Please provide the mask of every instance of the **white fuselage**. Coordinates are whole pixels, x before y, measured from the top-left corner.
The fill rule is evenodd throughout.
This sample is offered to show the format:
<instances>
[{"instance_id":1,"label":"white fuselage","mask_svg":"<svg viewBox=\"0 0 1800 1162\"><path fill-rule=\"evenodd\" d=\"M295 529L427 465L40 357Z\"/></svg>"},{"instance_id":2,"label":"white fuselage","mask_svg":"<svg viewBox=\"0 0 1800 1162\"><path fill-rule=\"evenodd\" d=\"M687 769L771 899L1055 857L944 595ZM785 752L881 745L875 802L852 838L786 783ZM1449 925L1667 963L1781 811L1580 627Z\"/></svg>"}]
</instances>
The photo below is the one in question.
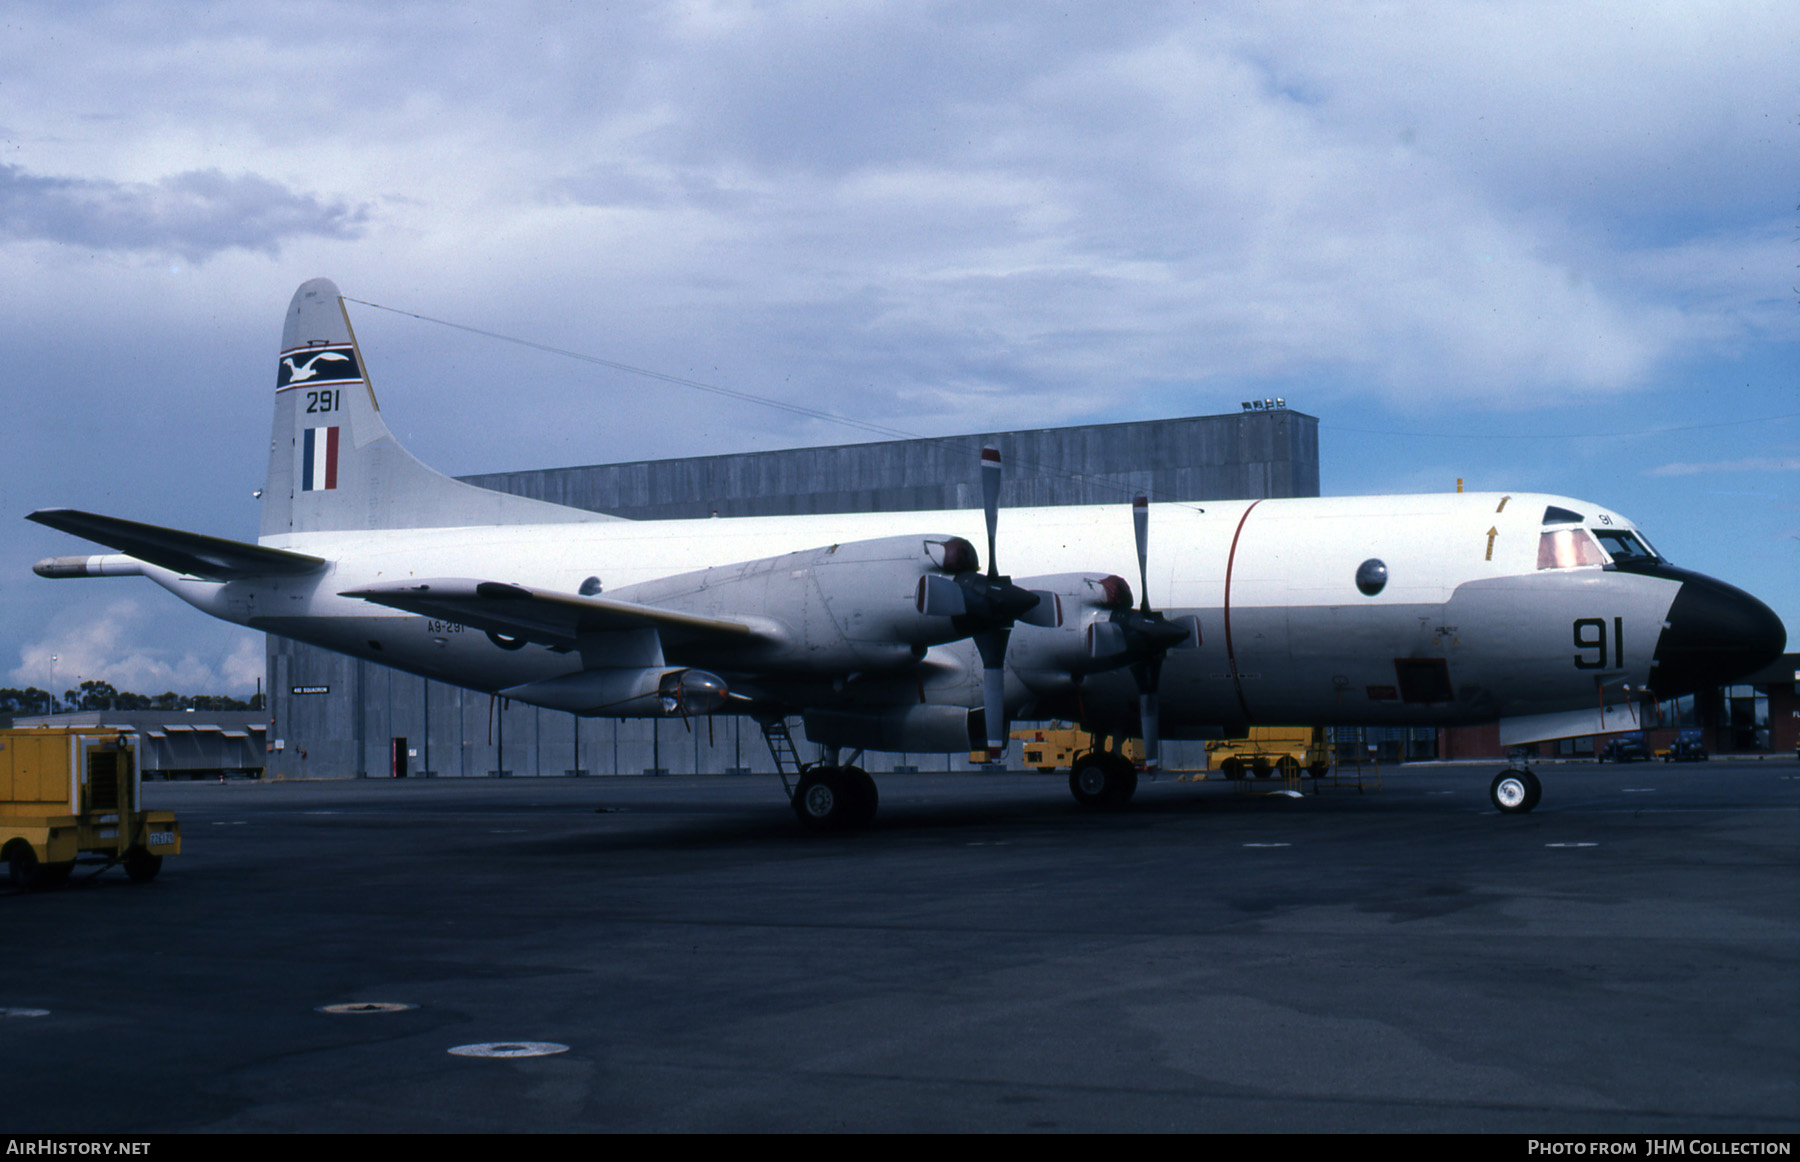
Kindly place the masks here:
<instances>
[{"instance_id":1,"label":"white fuselage","mask_svg":"<svg viewBox=\"0 0 1800 1162\"><path fill-rule=\"evenodd\" d=\"M1539 548L1548 506L1572 508L1591 526L1633 529L1620 515L1583 502L1541 495L1433 494L1428 495L1154 504L1150 508L1148 599L1156 610L1199 617L1200 648L1171 652L1162 680L1162 711L1169 733L1242 722L1455 723L1589 706L1643 686L1678 582L1588 565L1540 568ZM441 680L486 691L508 691L580 669L580 656L533 645L508 648L462 626L395 611L341 593L418 578L472 578L574 593L595 577L606 595L682 574L839 543L906 534L986 540L979 510L281 534L260 542L332 561L322 576L206 583L148 567L158 581L210 614ZM998 564L1020 584L1051 573L1138 576L1130 510L1122 505L1002 510ZM918 682L923 700L980 705L977 668L967 641L934 648ZM1081 685L1083 709L1097 718L1136 721L1130 677L1116 671L1089 675ZM820 674L813 682L761 684L766 697L855 706L858 689ZM723 607L699 588L663 605L719 617L758 615L760 610ZM1076 616L1061 629L1017 626L1008 660L1029 659L1041 635L1080 632ZM1356 585L1358 567L1372 558L1386 564L1386 586L1368 595ZM1031 683L1008 678L1008 706L1029 714L1037 700ZM889 699L906 674L867 686L871 700Z\"/></svg>"}]
</instances>

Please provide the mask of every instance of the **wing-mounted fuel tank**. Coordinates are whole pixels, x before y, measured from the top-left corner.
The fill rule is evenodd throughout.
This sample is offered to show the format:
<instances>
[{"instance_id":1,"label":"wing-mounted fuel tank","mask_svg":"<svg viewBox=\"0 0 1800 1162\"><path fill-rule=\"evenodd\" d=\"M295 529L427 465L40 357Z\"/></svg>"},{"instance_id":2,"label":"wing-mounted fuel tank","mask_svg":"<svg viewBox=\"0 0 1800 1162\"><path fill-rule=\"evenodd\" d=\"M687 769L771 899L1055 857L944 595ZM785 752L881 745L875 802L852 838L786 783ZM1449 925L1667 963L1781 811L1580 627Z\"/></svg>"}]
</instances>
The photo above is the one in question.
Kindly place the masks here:
<instances>
[{"instance_id":1,"label":"wing-mounted fuel tank","mask_svg":"<svg viewBox=\"0 0 1800 1162\"><path fill-rule=\"evenodd\" d=\"M747 668L776 677L816 677L905 668L921 661L929 647L970 636L963 619L934 605L932 584L973 574L978 565L975 547L961 537L909 535L848 542L684 574L613 591L610 597L714 617L731 617L756 609L757 636L723 652L715 642L707 651L706 664L728 669ZM670 661L680 658L680 646L670 646Z\"/></svg>"},{"instance_id":2,"label":"wing-mounted fuel tank","mask_svg":"<svg viewBox=\"0 0 1800 1162\"><path fill-rule=\"evenodd\" d=\"M734 697L724 680L704 669L648 665L591 668L502 690L503 696L580 715L632 718L705 716L725 709Z\"/></svg>"}]
</instances>

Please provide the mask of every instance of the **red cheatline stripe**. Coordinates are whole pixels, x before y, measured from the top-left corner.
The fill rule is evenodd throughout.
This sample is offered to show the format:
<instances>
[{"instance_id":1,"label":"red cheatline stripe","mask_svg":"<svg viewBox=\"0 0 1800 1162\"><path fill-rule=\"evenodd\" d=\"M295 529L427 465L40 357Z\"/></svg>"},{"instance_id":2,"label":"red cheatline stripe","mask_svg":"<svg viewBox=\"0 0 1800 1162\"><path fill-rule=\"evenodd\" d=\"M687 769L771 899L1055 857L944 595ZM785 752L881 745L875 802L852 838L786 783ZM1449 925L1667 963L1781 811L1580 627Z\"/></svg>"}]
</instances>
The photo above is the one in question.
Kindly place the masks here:
<instances>
[{"instance_id":1,"label":"red cheatline stripe","mask_svg":"<svg viewBox=\"0 0 1800 1162\"><path fill-rule=\"evenodd\" d=\"M1228 668L1233 680L1238 700L1247 723L1250 715L1235 657L1231 627L1231 585L1238 542L1250 512L1262 501L1258 500L1252 503L1244 512L1234 533L1228 557L1227 575L1225 581L1223 619L1226 641Z\"/></svg>"}]
</instances>

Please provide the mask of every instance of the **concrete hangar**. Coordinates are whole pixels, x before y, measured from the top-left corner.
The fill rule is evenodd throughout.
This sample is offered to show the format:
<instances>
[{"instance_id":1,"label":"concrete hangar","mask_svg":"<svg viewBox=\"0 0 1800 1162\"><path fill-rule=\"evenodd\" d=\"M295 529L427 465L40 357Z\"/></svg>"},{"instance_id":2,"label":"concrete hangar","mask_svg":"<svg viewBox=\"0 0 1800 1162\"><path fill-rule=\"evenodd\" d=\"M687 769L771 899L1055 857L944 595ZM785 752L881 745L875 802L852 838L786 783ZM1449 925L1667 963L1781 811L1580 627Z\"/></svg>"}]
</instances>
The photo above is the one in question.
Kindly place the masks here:
<instances>
[{"instance_id":1,"label":"concrete hangar","mask_svg":"<svg viewBox=\"0 0 1800 1162\"><path fill-rule=\"evenodd\" d=\"M1001 448L1007 466L1001 506L1117 504L1125 522L1133 494L1188 501L1319 496L1318 419L1267 401L1226 415L489 474L463 478L476 485L639 520L981 507L976 455L986 442ZM269 777L387 776L403 758L409 773L460 776L772 771L772 763L757 725L732 716L713 721L589 719L497 699L271 635L267 643ZM965 769L967 755L880 755L870 769ZM1201 743L1167 742L1164 761L1173 766L1204 765ZM1419 741L1429 748L1436 732L1424 730Z\"/></svg>"}]
</instances>

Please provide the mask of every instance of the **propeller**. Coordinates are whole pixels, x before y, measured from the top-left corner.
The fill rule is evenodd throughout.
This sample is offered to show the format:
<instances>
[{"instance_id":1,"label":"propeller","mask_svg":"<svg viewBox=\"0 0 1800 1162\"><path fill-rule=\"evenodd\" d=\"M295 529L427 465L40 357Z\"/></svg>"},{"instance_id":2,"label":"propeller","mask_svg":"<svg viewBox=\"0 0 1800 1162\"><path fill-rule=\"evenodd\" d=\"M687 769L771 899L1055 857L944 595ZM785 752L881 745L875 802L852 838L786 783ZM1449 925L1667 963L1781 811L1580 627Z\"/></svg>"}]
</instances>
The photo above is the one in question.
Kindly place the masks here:
<instances>
[{"instance_id":1,"label":"propeller","mask_svg":"<svg viewBox=\"0 0 1800 1162\"><path fill-rule=\"evenodd\" d=\"M1017 621L1054 627L1060 619L1056 594L1024 588L997 571L998 502L1002 478L1002 458L998 449L988 445L981 452L983 496L988 544L987 568L984 575L971 567L951 577L933 575L922 578L917 596L920 613L951 617L956 628L973 639L982 662L984 715L990 759L1004 754L1007 746L1007 723L1004 696L1005 658L1012 628Z\"/></svg>"},{"instance_id":2,"label":"propeller","mask_svg":"<svg viewBox=\"0 0 1800 1162\"><path fill-rule=\"evenodd\" d=\"M1199 621L1193 616L1170 618L1150 607L1147 578L1148 542L1148 499L1140 495L1133 501L1133 517L1140 581L1140 600L1137 608L1115 609L1108 621L1095 624L1089 645L1092 653L1118 657L1116 664L1128 662L1138 689L1141 730L1146 770L1157 770L1160 758L1160 714L1158 692L1163 661L1171 648L1199 644Z\"/></svg>"}]
</instances>

